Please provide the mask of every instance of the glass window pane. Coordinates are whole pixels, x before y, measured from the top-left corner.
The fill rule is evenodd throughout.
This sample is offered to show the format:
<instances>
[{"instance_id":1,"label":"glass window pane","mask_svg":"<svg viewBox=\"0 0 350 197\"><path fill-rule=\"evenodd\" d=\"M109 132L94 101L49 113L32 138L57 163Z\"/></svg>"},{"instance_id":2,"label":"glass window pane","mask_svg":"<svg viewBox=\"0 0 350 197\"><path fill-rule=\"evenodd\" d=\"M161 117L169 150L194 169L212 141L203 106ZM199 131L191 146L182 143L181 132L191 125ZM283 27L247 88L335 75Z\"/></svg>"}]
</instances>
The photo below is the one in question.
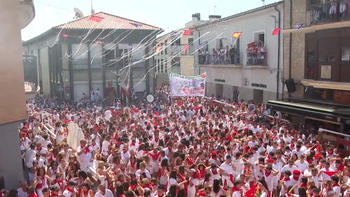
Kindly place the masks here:
<instances>
[{"instance_id":1,"label":"glass window pane","mask_svg":"<svg viewBox=\"0 0 350 197\"><path fill-rule=\"evenodd\" d=\"M350 47L342 47L342 56L341 61L350 61Z\"/></svg>"},{"instance_id":2,"label":"glass window pane","mask_svg":"<svg viewBox=\"0 0 350 197\"><path fill-rule=\"evenodd\" d=\"M102 68L102 62L103 64L102 57L102 45L100 44L95 43L90 46L90 50L91 68L93 69Z\"/></svg>"},{"instance_id":3,"label":"glass window pane","mask_svg":"<svg viewBox=\"0 0 350 197\"><path fill-rule=\"evenodd\" d=\"M72 44L72 53L71 58L72 56L72 62L74 69L87 69L88 67L88 46L85 44Z\"/></svg>"}]
</instances>

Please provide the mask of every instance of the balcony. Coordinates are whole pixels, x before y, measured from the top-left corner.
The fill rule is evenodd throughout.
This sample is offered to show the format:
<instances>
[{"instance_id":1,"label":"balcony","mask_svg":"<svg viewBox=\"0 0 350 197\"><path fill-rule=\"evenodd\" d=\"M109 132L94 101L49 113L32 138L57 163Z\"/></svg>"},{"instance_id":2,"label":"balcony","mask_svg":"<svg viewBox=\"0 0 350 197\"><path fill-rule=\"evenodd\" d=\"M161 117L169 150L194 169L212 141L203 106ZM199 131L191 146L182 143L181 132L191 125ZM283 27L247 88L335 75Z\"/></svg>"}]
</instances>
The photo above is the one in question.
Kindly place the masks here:
<instances>
[{"instance_id":1,"label":"balcony","mask_svg":"<svg viewBox=\"0 0 350 197\"><path fill-rule=\"evenodd\" d=\"M194 46L188 45L173 45L169 48L171 49L171 53L172 57L174 55L193 55L194 50Z\"/></svg>"},{"instance_id":2,"label":"balcony","mask_svg":"<svg viewBox=\"0 0 350 197\"><path fill-rule=\"evenodd\" d=\"M316 4L310 5L311 25L330 23L349 20L350 19L349 14L349 2L347 2L343 0L333 0L332 2L321 4Z\"/></svg>"},{"instance_id":3,"label":"balcony","mask_svg":"<svg viewBox=\"0 0 350 197\"><path fill-rule=\"evenodd\" d=\"M35 9L34 5L33 0L20 0L19 22L21 26L22 30L23 29L32 22L35 16Z\"/></svg>"},{"instance_id":4,"label":"balcony","mask_svg":"<svg viewBox=\"0 0 350 197\"><path fill-rule=\"evenodd\" d=\"M247 47L246 54L247 52L247 66L266 66L267 64L267 52L265 45L261 42L263 41L255 42L255 41L253 42L248 44Z\"/></svg>"},{"instance_id":5,"label":"balcony","mask_svg":"<svg viewBox=\"0 0 350 197\"><path fill-rule=\"evenodd\" d=\"M207 51L208 52L198 52L198 64L201 65L242 65L243 61L242 57L242 53L238 52L232 51L232 53L226 52L228 53L222 52L218 52L216 51L211 53Z\"/></svg>"}]
</instances>

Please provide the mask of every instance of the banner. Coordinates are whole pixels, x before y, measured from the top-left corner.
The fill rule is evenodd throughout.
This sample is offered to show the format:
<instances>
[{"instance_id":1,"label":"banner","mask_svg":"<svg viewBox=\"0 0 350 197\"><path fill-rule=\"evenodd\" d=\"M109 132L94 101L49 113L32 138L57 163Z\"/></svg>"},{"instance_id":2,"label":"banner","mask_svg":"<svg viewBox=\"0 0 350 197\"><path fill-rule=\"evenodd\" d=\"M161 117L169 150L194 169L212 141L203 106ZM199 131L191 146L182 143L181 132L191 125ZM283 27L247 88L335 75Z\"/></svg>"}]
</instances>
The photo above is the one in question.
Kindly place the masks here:
<instances>
[{"instance_id":1,"label":"banner","mask_svg":"<svg viewBox=\"0 0 350 197\"><path fill-rule=\"evenodd\" d=\"M206 72L198 76L185 76L174 73L170 73L169 76L169 83L170 95L173 96L205 96L205 94Z\"/></svg>"}]
</instances>

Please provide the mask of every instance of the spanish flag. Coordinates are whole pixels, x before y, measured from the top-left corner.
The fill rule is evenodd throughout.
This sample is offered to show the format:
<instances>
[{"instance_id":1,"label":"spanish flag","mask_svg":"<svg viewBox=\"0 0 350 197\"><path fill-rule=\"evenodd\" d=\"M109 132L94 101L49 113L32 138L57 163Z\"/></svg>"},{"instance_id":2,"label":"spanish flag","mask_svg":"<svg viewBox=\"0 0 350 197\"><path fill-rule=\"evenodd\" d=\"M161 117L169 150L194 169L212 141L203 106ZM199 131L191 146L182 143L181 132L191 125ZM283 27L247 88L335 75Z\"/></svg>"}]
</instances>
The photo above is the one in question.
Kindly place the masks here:
<instances>
[{"instance_id":1,"label":"spanish flag","mask_svg":"<svg viewBox=\"0 0 350 197\"><path fill-rule=\"evenodd\" d=\"M234 32L232 35L232 37L239 38L240 38L240 37L242 33L243 32Z\"/></svg>"},{"instance_id":2,"label":"spanish flag","mask_svg":"<svg viewBox=\"0 0 350 197\"><path fill-rule=\"evenodd\" d=\"M160 46L156 48L156 53L158 53L162 50L162 46Z\"/></svg>"}]
</instances>

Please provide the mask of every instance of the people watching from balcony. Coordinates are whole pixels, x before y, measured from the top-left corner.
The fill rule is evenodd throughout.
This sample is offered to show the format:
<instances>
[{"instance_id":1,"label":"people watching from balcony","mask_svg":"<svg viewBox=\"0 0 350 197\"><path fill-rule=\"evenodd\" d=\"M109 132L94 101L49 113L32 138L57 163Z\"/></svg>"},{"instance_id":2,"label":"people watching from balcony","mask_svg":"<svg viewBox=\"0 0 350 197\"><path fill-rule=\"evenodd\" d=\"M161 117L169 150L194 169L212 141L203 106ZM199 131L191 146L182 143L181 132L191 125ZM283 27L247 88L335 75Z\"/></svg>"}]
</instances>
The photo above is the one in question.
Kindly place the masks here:
<instances>
[{"instance_id":1,"label":"people watching from balcony","mask_svg":"<svg viewBox=\"0 0 350 197\"><path fill-rule=\"evenodd\" d=\"M221 47L222 48L218 49L213 48L211 54L208 49L202 49L198 50L198 64L239 64L240 61L239 56L240 58L239 53L233 45L231 45L230 48L227 45L225 48Z\"/></svg>"},{"instance_id":2,"label":"people watching from balcony","mask_svg":"<svg viewBox=\"0 0 350 197\"><path fill-rule=\"evenodd\" d=\"M246 53L247 51L247 65L266 65L266 47L265 47L263 42L261 41L256 42L248 43Z\"/></svg>"},{"instance_id":3,"label":"people watching from balcony","mask_svg":"<svg viewBox=\"0 0 350 197\"><path fill-rule=\"evenodd\" d=\"M336 21L343 20L347 19L349 10L348 8L349 2L349 0L323 0L320 5L319 1L318 3L311 4L311 12L312 24L324 23Z\"/></svg>"}]
</instances>

